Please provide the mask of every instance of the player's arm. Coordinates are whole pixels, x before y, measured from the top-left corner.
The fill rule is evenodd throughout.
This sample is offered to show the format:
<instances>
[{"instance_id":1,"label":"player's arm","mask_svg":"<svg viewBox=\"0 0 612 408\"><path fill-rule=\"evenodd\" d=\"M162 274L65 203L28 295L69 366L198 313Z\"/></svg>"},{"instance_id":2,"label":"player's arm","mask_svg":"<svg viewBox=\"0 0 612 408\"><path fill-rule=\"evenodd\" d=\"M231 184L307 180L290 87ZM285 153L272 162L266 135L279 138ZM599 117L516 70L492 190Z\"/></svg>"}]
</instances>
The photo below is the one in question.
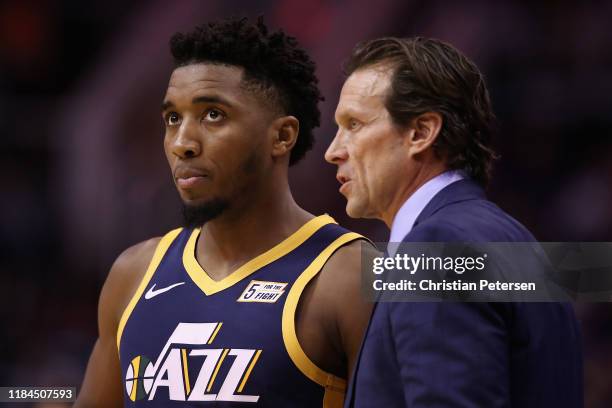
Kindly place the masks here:
<instances>
[{"instance_id":1,"label":"player's arm","mask_svg":"<svg viewBox=\"0 0 612 408\"><path fill-rule=\"evenodd\" d=\"M368 301L361 292L361 265L363 256L375 256L379 254L373 246L363 240L359 240L340 248L328 261L321 272L320 286L325 292L326 303L329 307L329 323L332 327L329 331L337 346L343 354L346 362L346 378L349 379L354 368L364 333L370 319L373 303Z\"/></svg>"},{"instance_id":2,"label":"player's arm","mask_svg":"<svg viewBox=\"0 0 612 408\"><path fill-rule=\"evenodd\" d=\"M123 386L116 340L118 325L122 314L141 280L152 257L159 238L155 238L129 248L118 257L111 269L101 292L98 308L98 325L99 335L89 360L85 376L74 408L123 407Z\"/></svg>"}]
</instances>

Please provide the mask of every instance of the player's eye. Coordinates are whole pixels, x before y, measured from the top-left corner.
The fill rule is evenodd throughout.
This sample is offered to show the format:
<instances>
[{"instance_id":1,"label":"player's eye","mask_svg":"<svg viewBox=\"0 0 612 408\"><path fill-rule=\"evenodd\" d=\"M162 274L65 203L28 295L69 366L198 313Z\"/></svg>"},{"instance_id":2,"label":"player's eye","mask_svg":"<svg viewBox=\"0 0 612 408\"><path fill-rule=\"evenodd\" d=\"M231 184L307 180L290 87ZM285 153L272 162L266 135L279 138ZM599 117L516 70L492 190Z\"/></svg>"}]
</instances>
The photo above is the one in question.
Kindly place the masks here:
<instances>
[{"instance_id":1,"label":"player's eye","mask_svg":"<svg viewBox=\"0 0 612 408\"><path fill-rule=\"evenodd\" d=\"M175 126L180 125L181 121L181 118L179 114L175 112L169 112L165 117L165 121L168 126Z\"/></svg>"},{"instance_id":2,"label":"player's eye","mask_svg":"<svg viewBox=\"0 0 612 408\"><path fill-rule=\"evenodd\" d=\"M213 108L208 110L204 113L203 120L204 120L208 122L218 122L225 118L225 114L221 111Z\"/></svg>"}]
</instances>

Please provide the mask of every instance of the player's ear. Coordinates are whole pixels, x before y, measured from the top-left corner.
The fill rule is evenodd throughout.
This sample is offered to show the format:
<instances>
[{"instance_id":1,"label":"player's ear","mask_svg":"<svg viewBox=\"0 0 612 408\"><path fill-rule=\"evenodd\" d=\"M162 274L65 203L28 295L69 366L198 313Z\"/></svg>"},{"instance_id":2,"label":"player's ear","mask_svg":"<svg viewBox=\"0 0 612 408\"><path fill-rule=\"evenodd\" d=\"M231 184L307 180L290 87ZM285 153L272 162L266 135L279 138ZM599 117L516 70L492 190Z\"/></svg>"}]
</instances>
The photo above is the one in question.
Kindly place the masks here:
<instances>
[{"instance_id":1,"label":"player's ear","mask_svg":"<svg viewBox=\"0 0 612 408\"><path fill-rule=\"evenodd\" d=\"M271 151L272 157L281 157L290 153L290 151L296 143L299 131L299 120L293 116L284 116L275 119L272 125L272 149Z\"/></svg>"},{"instance_id":2,"label":"player's ear","mask_svg":"<svg viewBox=\"0 0 612 408\"><path fill-rule=\"evenodd\" d=\"M407 140L405 141L409 147L410 154L415 155L423 152L433 145L439 134L443 123L443 118L438 112L426 112L415 117L407 128L406 131Z\"/></svg>"}]
</instances>

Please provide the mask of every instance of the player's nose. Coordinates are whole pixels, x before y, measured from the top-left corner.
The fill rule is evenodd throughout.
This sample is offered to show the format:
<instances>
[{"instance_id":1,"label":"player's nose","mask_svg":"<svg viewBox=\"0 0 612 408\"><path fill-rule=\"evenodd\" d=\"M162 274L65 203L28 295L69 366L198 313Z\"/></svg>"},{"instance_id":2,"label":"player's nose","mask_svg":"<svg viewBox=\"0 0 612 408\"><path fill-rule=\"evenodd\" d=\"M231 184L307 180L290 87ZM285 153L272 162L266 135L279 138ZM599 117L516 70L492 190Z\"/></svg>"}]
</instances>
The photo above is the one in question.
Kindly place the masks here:
<instances>
[{"instance_id":1,"label":"player's nose","mask_svg":"<svg viewBox=\"0 0 612 408\"><path fill-rule=\"evenodd\" d=\"M173 154L183 159L188 158L195 157L201 154L202 147L199 139L198 126L190 120L185 120L181 125L174 140L172 147Z\"/></svg>"}]
</instances>

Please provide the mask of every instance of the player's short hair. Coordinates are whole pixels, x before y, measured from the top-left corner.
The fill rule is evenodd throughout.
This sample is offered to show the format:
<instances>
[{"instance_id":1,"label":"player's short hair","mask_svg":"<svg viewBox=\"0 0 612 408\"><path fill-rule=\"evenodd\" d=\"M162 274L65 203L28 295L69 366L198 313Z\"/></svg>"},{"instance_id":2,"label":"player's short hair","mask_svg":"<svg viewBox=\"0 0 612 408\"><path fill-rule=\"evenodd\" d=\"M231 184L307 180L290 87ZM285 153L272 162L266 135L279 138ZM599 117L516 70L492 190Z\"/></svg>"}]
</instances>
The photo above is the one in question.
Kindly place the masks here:
<instances>
[{"instance_id":1,"label":"player's short hair","mask_svg":"<svg viewBox=\"0 0 612 408\"><path fill-rule=\"evenodd\" d=\"M234 66L244 68L243 83L247 88L260 94L279 114L295 116L299 122L299 134L295 145L290 154L290 165L299 161L312 146L314 141L313 129L320 125L320 113L317 103L323 99L317 85L318 79L315 74L315 64L294 37L288 36L281 30L270 33L263 21L263 17L259 17L255 22L250 22L248 18L234 18L212 22L197 27L190 33L175 33L170 40L170 48L176 67L200 63L209 63Z\"/></svg>"},{"instance_id":2,"label":"player's short hair","mask_svg":"<svg viewBox=\"0 0 612 408\"><path fill-rule=\"evenodd\" d=\"M435 154L444 158L449 169L463 169L474 179L484 185L490 180L492 163L496 156L492 146L492 140L495 118L483 76L474 63L454 47L442 41L420 37L408 38L387 37L364 42L357 45L345 66L345 73L349 75L357 70L375 65L388 63L393 71L390 88L385 104L395 124L399 126L406 126L414 117L426 112L438 112L443 118L442 128L433 146Z\"/></svg>"}]
</instances>

